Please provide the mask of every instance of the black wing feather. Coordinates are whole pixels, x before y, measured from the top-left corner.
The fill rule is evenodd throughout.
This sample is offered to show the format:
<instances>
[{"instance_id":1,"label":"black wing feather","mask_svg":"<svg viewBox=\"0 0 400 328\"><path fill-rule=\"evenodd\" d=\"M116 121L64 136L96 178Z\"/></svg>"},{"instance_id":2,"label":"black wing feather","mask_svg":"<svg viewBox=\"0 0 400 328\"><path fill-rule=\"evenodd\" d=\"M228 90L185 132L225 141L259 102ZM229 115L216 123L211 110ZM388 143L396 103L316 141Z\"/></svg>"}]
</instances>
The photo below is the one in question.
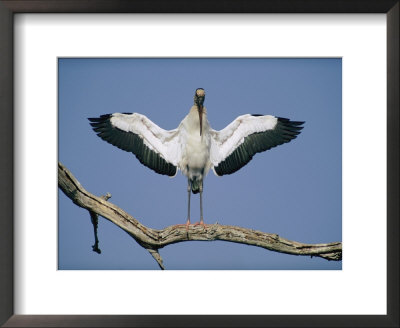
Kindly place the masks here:
<instances>
[{"instance_id":1,"label":"black wing feather","mask_svg":"<svg viewBox=\"0 0 400 328\"><path fill-rule=\"evenodd\" d=\"M123 150L133 153L141 163L158 173L163 175L174 176L177 170L176 166L168 162L159 154L153 151L145 145L142 138L138 135L134 133L124 131L112 125L110 119L113 114L104 114L97 118L87 118L91 122L90 124L98 136L107 142Z\"/></svg>"},{"instance_id":2,"label":"black wing feather","mask_svg":"<svg viewBox=\"0 0 400 328\"><path fill-rule=\"evenodd\" d=\"M278 117L278 122L274 129L252 134L246 137L243 143L238 147L223 161L218 164L218 166L214 167L215 172L220 176L234 173L248 163L256 153L262 152L292 140L296 138L303 128L301 125L305 122L295 121L291 121L288 119ZM260 115L252 115L256 117Z\"/></svg>"}]
</instances>

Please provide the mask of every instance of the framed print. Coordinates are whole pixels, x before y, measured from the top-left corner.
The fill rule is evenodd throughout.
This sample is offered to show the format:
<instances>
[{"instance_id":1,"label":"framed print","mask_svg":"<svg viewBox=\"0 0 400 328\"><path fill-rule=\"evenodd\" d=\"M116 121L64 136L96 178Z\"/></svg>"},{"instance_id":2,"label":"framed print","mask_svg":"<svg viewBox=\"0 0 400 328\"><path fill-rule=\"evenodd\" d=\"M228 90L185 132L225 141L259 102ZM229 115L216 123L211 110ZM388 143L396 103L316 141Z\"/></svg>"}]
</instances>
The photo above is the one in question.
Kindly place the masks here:
<instances>
[{"instance_id":1,"label":"framed print","mask_svg":"<svg viewBox=\"0 0 400 328\"><path fill-rule=\"evenodd\" d=\"M38 326L55 325L82 326L215 326L219 325L274 326L398 326L398 83L399 1L355 1L344 4L333 1L301 3L296 1L279 2L213 3L150 3L95 1L88 3L61 1L0 1L2 28L1 47L9 50L1 53L2 85L2 184L4 216L1 220L1 268L1 323L5 326ZM103 237L105 221L99 220L100 244L115 241L99 256L90 250L93 234L88 211L78 208L55 187L58 176L54 163L59 159L83 187L99 185L93 194L113 193L110 204L140 203L150 216L162 216L160 226L179 224L180 212L186 212L184 178L166 179L167 187L154 180L131 158L125 170L114 162L123 163L125 159L91 132L88 117L97 129L107 113L141 111L125 107L136 103L149 118L171 130L180 123L167 122L169 103L174 108L181 108L190 89L196 97L206 97L210 125L221 119L220 129L241 114L256 114L249 105L259 96L272 112L261 109L261 113L287 117L293 121L307 121L297 139L287 144L288 154L271 151L270 166L274 154L287 164L291 155L298 154L296 163L287 169L288 181L281 177L282 189L260 188L257 193L267 190L269 197L260 197L260 203L280 206L282 215L293 217L294 210L301 214L297 220L268 222L260 231L298 233L312 225L316 232L311 235L333 236L343 242L343 262L320 262L290 255L285 265L275 266L269 250L254 257L235 248L236 256L213 247L208 257L206 248L192 249L185 243L169 247L184 247L187 254L177 252L186 264L162 251L163 263L154 255L133 260L130 256L146 250L130 251L122 236ZM258 205L252 199L232 193L236 185L245 190L246 180L236 180L229 189L229 199L223 200L214 177L208 176L205 186L204 217L227 219L210 204L219 199L222 208L232 207L241 218ZM310 134L314 130L328 135L333 126L336 146ZM238 104L236 112L231 105L222 113L213 114L212 103L220 101L219 109L231 101ZM130 198L130 164L140 173ZM302 221L312 210L316 218L324 215L342 219ZM175 208L152 213L152 204L145 202L154 195L160 208ZM318 159L312 150L319 145L329 151ZM118 195L120 188L111 186L112 181L127 185L123 196ZM86 259L78 243L84 240L90 253ZM159 187L161 193L140 188L146 184ZM102 261L109 256L109 265L94 265L89 260ZM198 202L192 195L192 213L196 217ZM81 226L91 239L77 237ZM281 204L284 195L299 202ZM78 225L67 227L71 217L76 217ZM257 227L258 222L248 218L248 227ZM134 205L133 215L146 219ZM309 104L316 105L315 110L300 111ZM119 243L126 249L109 252ZM100 166L103 177L90 167ZM162 109L146 113L147 106ZM301 149L301 137L310 142ZM196 78L193 83L179 71ZM174 114L174 120L183 118L185 114ZM155 102L157 93L165 103ZM256 163L248 169L259 172ZM167 270L157 270L160 261ZM219 80L216 71L228 80ZM297 176L298 184L288 184ZM65 212L67 207L81 212ZM125 250L126 258L117 258ZM330 123L323 127L323 117Z\"/></svg>"}]
</instances>

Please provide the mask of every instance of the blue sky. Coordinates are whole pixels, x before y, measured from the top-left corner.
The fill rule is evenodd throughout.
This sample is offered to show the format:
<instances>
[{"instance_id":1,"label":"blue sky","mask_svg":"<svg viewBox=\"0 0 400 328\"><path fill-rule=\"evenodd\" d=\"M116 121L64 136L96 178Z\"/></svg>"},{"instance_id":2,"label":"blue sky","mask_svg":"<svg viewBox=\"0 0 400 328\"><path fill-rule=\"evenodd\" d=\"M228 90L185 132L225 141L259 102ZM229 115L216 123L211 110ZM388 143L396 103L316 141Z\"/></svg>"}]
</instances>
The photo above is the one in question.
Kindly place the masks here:
<instances>
[{"instance_id":1,"label":"blue sky","mask_svg":"<svg viewBox=\"0 0 400 328\"><path fill-rule=\"evenodd\" d=\"M244 167L232 175L217 177L210 171L204 182L203 204L205 222L239 226L278 234L284 238L307 243L324 243L342 240L342 62L339 58L299 59L263 59L259 58L201 59L149 59L131 58L109 59L85 59L63 58L58 61L59 69L58 83L59 159L75 176L87 190L99 196L109 192L113 195L109 201L119 206L147 226L158 229L174 224L185 223L187 204L187 180L180 172L174 179L157 174L140 163L133 154L121 150L101 140L92 130L87 118L115 112L140 112L165 129L175 129L192 106L195 89L201 87L205 89L209 123L215 129L220 130L240 115L248 113L257 114L269 114L305 122L304 128L297 139L257 155ZM91 247L94 243L93 228L87 211L75 205L59 190L58 213L58 239L59 269L159 269L154 259L125 232L103 218L99 218L99 234L101 255L93 252ZM320 270L340 270L343 263L277 253L256 247L226 242L185 242L168 246L160 250L166 269L183 269ZM191 216L193 223L199 219L199 196L192 195Z\"/></svg>"}]
</instances>

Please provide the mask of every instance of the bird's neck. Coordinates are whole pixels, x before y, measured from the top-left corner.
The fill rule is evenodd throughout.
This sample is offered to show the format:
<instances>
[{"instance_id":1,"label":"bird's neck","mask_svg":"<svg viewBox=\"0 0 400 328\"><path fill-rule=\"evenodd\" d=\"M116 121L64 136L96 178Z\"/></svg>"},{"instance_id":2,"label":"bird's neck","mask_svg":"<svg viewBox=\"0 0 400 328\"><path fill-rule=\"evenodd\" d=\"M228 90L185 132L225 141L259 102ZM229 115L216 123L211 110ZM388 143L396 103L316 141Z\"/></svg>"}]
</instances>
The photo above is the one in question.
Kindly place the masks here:
<instances>
[{"instance_id":1,"label":"bird's neck","mask_svg":"<svg viewBox=\"0 0 400 328\"><path fill-rule=\"evenodd\" d=\"M193 105L189 113L189 114L194 115L194 114L198 116L198 109L197 105ZM207 114L207 112L206 107L203 107L202 112L205 117Z\"/></svg>"},{"instance_id":2,"label":"bird's neck","mask_svg":"<svg viewBox=\"0 0 400 328\"><path fill-rule=\"evenodd\" d=\"M187 119L187 123L190 127L191 130L197 129L198 128L200 124L199 117L199 113L198 109L196 105L193 105L188 115ZM207 116L207 112L205 107L203 107L202 114L202 118L203 130L204 132L204 128L208 126Z\"/></svg>"}]
</instances>

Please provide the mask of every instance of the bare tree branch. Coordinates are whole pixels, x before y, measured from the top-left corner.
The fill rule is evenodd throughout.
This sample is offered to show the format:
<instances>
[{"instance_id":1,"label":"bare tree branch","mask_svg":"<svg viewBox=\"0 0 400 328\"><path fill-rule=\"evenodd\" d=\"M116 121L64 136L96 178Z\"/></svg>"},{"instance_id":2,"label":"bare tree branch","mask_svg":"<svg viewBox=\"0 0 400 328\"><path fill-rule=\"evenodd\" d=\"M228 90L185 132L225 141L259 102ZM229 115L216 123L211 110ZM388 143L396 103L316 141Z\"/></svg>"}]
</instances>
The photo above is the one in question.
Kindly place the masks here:
<instances>
[{"instance_id":1,"label":"bare tree branch","mask_svg":"<svg viewBox=\"0 0 400 328\"><path fill-rule=\"evenodd\" d=\"M99 247L98 248L99 243L97 231L98 229L98 215L94 212L90 210L89 211L94 230L95 243L92 247L93 251L99 254L101 254L101 251ZM111 195L112 194L108 193L105 195L100 197L103 199L107 201L110 197L111 199Z\"/></svg>"},{"instance_id":2,"label":"bare tree branch","mask_svg":"<svg viewBox=\"0 0 400 328\"><path fill-rule=\"evenodd\" d=\"M329 260L333 260L337 261L342 259L342 242L337 242L322 244L306 244L286 239L276 234L263 232L236 226L221 225L217 223L206 227L190 225L187 231L186 226L180 225L170 226L160 230L153 229L145 226L123 210L117 206L109 202L103 197L98 197L85 190L71 172L59 162L58 165L58 181L59 187L75 204L107 219L117 225L124 230L140 245L150 252L150 253L157 262L161 269L164 269L163 260L157 250L171 244L181 242L194 240L199 241L207 241L220 240L256 246L273 251L295 255L304 255L320 257Z\"/></svg>"}]
</instances>

